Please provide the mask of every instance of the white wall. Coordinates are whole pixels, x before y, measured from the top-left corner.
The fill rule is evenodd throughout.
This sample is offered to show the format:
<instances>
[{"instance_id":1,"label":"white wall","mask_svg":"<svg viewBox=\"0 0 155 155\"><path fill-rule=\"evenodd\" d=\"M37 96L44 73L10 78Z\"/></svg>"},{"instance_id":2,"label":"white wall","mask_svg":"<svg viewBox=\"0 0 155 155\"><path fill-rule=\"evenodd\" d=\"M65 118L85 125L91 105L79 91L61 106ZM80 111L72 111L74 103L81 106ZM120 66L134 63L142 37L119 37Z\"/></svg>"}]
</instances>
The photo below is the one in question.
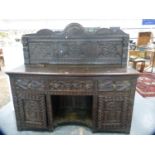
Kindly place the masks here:
<instances>
[{"instance_id":1,"label":"white wall","mask_svg":"<svg viewBox=\"0 0 155 155\"><path fill-rule=\"evenodd\" d=\"M20 30L18 29L27 30L31 29L34 30L38 30L43 28L56 29L62 29L68 24L72 22L77 22L87 27L95 26L100 27L111 27L113 26L120 27L126 32L130 34L131 38L136 38L139 31L150 31L150 30L154 32L154 26L142 26L142 20L147 18L151 19L155 19L153 0L142 1L122 0L73 0L17 0L1 0L0 19L0 30ZM133 28L135 29L128 29Z\"/></svg>"},{"instance_id":2,"label":"white wall","mask_svg":"<svg viewBox=\"0 0 155 155\"><path fill-rule=\"evenodd\" d=\"M130 38L137 38L138 32L143 31L152 31L155 35L155 26L142 26L142 19L155 19L154 8L154 4L153 0L142 1L128 0L82 0L10 0L1 0L0 3L1 6L0 11L0 31L8 31L10 32L16 30L21 30L27 32L30 30L38 30L43 28L56 29L62 29L68 24L72 22L77 22L81 24L86 27L119 27L126 32L130 34ZM6 66L11 69L15 63L18 65L23 63L23 57L22 48L20 44L18 48L15 44L14 48L8 47L5 48Z\"/></svg>"},{"instance_id":3,"label":"white wall","mask_svg":"<svg viewBox=\"0 0 155 155\"><path fill-rule=\"evenodd\" d=\"M155 25L142 25L142 19L15 19L4 19L6 20L1 20L0 26L0 30L6 31L17 30L25 31L26 34L29 30L39 31L37 30L41 29L45 29L44 28L55 30L60 29L64 29L66 25L72 22L76 22L81 24L86 27L119 27L124 31L129 34L131 39L133 38L137 38L139 32L150 31L155 35Z\"/></svg>"},{"instance_id":4,"label":"white wall","mask_svg":"<svg viewBox=\"0 0 155 155\"><path fill-rule=\"evenodd\" d=\"M153 0L145 0L141 1L129 0L10 0L1 0L0 19L25 19L29 18L34 19L89 19L87 18L96 19L100 18L105 19L131 19L152 18L154 15L154 5Z\"/></svg>"}]
</instances>

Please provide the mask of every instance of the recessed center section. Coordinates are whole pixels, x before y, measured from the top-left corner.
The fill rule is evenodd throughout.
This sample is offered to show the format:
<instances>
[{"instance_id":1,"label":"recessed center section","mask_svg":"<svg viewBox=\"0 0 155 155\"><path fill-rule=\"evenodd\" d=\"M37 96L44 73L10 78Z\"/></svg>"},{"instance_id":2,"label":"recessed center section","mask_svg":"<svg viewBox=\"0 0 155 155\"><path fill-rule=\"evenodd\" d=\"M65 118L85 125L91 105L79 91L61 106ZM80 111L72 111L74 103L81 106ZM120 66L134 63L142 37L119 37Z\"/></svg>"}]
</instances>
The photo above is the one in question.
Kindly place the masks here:
<instances>
[{"instance_id":1,"label":"recessed center section","mask_svg":"<svg viewBox=\"0 0 155 155\"><path fill-rule=\"evenodd\" d=\"M80 124L85 125L91 127L92 125L92 96L81 96L63 95L52 95L51 97L53 113L53 117L54 125L56 126L62 124L72 124L72 123L76 124Z\"/></svg>"}]
</instances>

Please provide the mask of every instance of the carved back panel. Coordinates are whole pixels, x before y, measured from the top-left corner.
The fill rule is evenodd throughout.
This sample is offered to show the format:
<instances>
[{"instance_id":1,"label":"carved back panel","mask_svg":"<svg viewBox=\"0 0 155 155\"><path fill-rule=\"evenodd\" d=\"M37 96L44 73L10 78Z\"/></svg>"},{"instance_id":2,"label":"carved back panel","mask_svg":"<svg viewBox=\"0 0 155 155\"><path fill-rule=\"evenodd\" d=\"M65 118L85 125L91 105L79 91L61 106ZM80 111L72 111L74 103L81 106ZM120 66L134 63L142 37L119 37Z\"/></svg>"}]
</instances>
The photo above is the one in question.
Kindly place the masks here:
<instances>
[{"instance_id":1,"label":"carved back panel","mask_svg":"<svg viewBox=\"0 0 155 155\"><path fill-rule=\"evenodd\" d=\"M22 40L24 53L25 65L50 64L96 64L111 65L115 65L119 67L126 67L127 63L128 44L129 36L121 30L117 28L112 28L108 29L104 28L94 28L93 27L94 31L88 31L88 29L83 27L79 24L75 23L71 23L62 31L54 31L46 29L41 30L34 34L23 35Z\"/></svg>"}]
</instances>

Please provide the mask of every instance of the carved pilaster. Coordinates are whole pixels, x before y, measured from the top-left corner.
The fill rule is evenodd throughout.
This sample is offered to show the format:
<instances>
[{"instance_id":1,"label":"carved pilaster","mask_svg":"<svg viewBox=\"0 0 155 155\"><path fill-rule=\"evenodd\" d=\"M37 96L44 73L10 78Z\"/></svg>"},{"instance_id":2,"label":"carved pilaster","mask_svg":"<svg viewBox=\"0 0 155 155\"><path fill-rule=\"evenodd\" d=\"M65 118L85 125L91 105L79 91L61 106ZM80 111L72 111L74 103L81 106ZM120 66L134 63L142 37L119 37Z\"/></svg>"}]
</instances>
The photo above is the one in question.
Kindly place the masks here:
<instances>
[{"instance_id":1,"label":"carved pilaster","mask_svg":"<svg viewBox=\"0 0 155 155\"><path fill-rule=\"evenodd\" d=\"M29 42L28 43L28 38L26 37L22 37L22 41L24 54L24 61L27 66L30 62L30 56L28 44Z\"/></svg>"},{"instance_id":2,"label":"carved pilaster","mask_svg":"<svg viewBox=\"0 0 155 155\"><path fill-rule=\"evenodd\" d=\"M122 66L125 67L127 66L128 56L128 46L129 40L129 36L128 35L125 37L123 37L123 45L122 58Z\"/></svg>"}]
</instances>

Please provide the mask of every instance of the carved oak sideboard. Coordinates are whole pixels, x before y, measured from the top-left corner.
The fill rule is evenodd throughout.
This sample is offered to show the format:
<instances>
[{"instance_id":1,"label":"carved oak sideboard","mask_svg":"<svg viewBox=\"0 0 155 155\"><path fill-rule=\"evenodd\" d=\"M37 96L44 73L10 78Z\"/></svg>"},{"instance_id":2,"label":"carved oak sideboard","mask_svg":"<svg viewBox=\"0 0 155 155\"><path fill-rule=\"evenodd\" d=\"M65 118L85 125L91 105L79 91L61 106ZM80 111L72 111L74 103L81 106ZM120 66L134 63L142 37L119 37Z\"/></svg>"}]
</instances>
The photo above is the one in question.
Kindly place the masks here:
<instances>
[{"instance_id":1,"label":"carved oak sideboard","mask_svg":"<svg viewBox=\"0 0 155 155\"><path fill-rule=\"evenodd\" d=\"M87 126L91 128L93 132L120 132L129 133L131 124L135 90L138 73L134 70L127 68L128 50L128 42L129 36L119 29L115 28L106 29L104 28L96 28L92 31L89 30L76 23L74 23L69 25L62 31L41 30L34 34L27 34L22 37L25 65L12 71L7 72L10 78L18 130L52 130L59 125L70 124L78 124Z\"/></svg>"},{"instance_id":2,"label":"carved oak sideboard","mask_svg":"<svg viewBox=\"0 0 155 155\"><path fill-rule=\"evenodd\" d=\"M66 124L80 124L85 125L89 127L95 132L99 131L110 132L122 132L129 133L131 123L134 97L136 81L137 77L137 72L130 69L123 69L125 68L109 70L98 66L93 68L88 67L75 67L63 66L59 66L54 66L49 68L35 67L22 67L13 71L8 73L10 77L11 84L16 115L17 121L17 125L19 130L53 130L56 126Z\"/></svg>"}]
</instances>

